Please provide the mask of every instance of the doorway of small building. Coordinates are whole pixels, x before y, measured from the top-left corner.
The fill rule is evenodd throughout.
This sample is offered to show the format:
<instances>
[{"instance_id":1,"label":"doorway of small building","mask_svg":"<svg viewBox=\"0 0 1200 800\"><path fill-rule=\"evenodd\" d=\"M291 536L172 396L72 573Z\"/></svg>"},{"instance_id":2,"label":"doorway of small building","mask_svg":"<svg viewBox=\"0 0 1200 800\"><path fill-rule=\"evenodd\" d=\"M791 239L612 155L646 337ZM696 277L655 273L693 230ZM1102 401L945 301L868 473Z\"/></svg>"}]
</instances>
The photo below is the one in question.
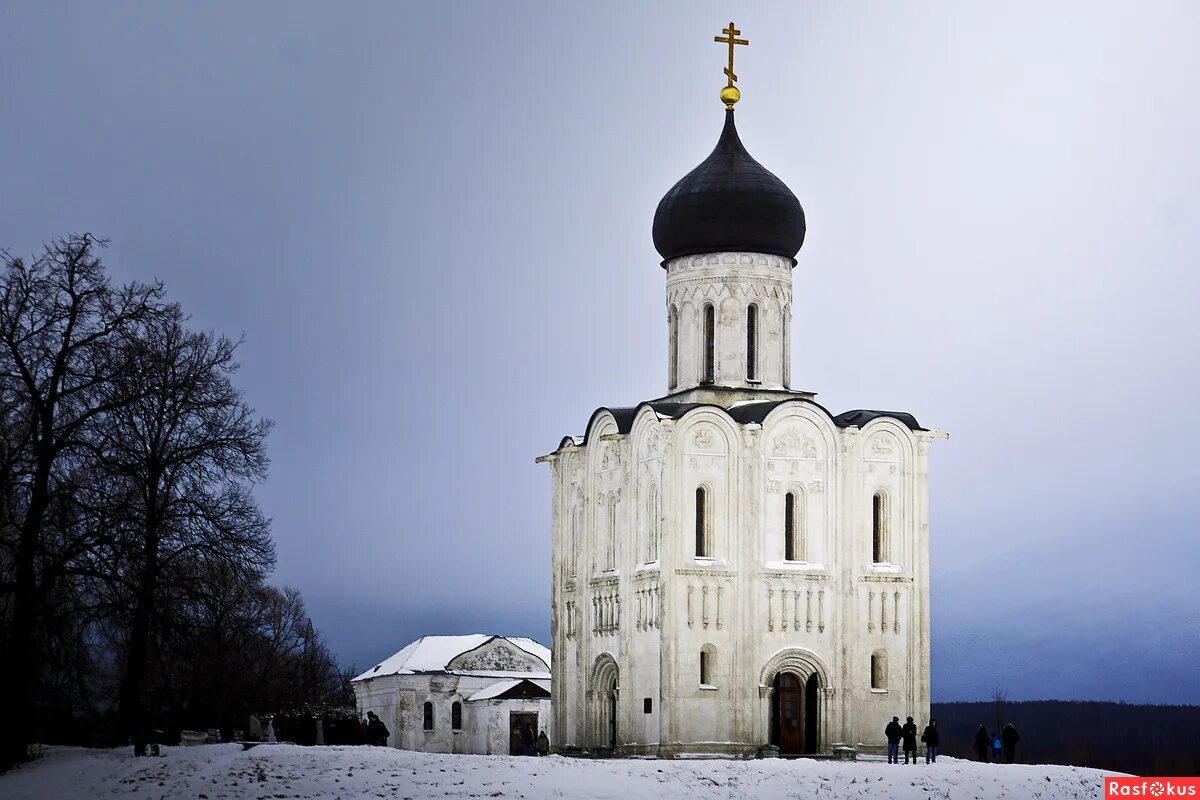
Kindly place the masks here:
<instances>
[{"instance_id":1,"label":"doorway of small building","mask_svg":"<svg viewBox=\"0 0 1200 800\"><path fill-rule=\"evenodd\" d=\"M536 713L510 711L510 755L532 755L532 748L538 733Z\"/></svg>"},{"instance_id":2,"label":"doorway of small building","mask_svg":"<svg viewBox=\"0 0 1200 800\"><path fill-rule=\"evenodd\" d=\"M773 682L771 713L771 744L780 747L780 755L795 755L814 754L818 752L818 710L819 680L815 672L805 680L793 672L779 672Z\"/></svg>"}]
</instances>

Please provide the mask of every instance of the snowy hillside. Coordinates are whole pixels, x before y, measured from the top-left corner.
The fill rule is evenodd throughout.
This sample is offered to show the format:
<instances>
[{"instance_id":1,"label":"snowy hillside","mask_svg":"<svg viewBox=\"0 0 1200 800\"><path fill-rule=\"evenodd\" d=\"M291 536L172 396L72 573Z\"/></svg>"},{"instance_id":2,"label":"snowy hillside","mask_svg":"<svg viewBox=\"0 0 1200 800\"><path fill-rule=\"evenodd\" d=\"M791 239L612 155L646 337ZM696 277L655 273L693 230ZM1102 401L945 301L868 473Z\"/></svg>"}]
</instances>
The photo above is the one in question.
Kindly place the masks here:
<instances>
[{"instance_id":1,"label":"snowy hillside","mask_svg":"<svg viewBox=\"0 0 1200 800\"><path fill-rule=\"evenodd\" d=\"M0 777L0 796L8 800L55 798L187 798L198 800L225 798L414 798L612 798L616 800L648 800L728 798L884 798L892 800L1019 798L1030 800L1059 800L1102 797L1102 771L1072 767L980 764L943 758L935 765L888 765L882 762L681 760L677 761L631 760L593 761L569 759L430 755L381 748L262 746L244 752L239 745L210 745L190 748L167 748L164 757L134 759L129 749L113 750L51 749L45 759Z\"/></svg>"}]
</instances>

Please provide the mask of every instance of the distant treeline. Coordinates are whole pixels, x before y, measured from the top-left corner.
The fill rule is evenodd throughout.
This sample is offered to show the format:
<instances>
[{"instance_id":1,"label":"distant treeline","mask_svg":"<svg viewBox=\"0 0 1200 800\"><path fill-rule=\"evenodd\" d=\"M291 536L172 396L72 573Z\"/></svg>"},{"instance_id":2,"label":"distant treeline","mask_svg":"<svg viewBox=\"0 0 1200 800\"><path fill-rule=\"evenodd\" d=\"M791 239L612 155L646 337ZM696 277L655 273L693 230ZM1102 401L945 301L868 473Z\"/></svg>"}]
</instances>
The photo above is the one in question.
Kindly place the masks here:
<instances>
[{"instance_id":1,"label":"distant treeline","mask_svg":"<svg viewBox=\"0 0 1200 800\"><path fill-rule=\"evenodd\" d=\"M933 703L930 711L941 732L941 752L955 757L974 758L972 743L980 723L992 733L1000 723L1012 722L1021 736L1017 751L1018 760L1025 763L1048 763L1091 767L1148 776L1200 775L1200 706L1135 705L1111 702L1072 701L979 702Z\"/></svg>"}]
</instances>

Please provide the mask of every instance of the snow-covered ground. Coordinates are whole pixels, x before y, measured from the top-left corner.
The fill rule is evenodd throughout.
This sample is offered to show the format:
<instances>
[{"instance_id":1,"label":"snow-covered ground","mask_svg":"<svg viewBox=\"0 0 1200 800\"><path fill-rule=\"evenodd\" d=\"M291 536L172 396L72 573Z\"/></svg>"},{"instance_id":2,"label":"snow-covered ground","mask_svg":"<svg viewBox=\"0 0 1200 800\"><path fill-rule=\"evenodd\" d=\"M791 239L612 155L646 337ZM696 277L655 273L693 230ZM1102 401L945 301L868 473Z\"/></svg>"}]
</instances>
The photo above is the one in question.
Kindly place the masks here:
<instances>
[{"instance_id":1,"label":"snow-covered ground","mask_svg":"<svg viewBox=\"0 0 1200 800\"><path fill-rule=\"evenodd\" d=\"M1027 800L1058 800L1102 797L1104 771L1063 766L982 764L941 757L936 765L889 765L881 761L844 762L805 760L592 760L424 754L374 747L305 747L272 744L243 751L239 745L208 745L188 748L166 748L164 757L134 759L130 749L110 750L50 748L44 759L0 776L0 799L23 800L50 798L115 798L215 800L222 798L395 798L526 798L612 798L616 800L650 800L728 798L880 798L884 800L1020 798Z\"/></svg>"}]
</instances>

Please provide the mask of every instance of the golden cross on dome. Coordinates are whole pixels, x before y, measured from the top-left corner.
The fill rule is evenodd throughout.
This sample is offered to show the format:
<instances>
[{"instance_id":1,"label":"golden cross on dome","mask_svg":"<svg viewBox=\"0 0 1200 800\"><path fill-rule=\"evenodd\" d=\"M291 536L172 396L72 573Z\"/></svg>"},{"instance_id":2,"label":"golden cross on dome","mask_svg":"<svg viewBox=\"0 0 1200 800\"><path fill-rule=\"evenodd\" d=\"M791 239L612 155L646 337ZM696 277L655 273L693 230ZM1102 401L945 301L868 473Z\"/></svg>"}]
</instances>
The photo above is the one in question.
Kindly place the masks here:
<instances>
[{"instance_id":1,"label":"golden cross on dome","mask_svg":"<svg viewBox=\"0 0 1200 800\"><path fill-rule=\"evenodd\" d=\"M735 45L749 45L749 40L737 38L742 32L735 27L733 20L729 22L729 26L721 31L727 36L723 37L718 36L713 37L715 42L728 44L728 66L724 69L724 73L727 77L727 86L722 90L720 97L728 109L732 109L734 104L740 99L740 91L733 85L738 76L733 72L734 62L734 51Z\"/></svg>"}]
</instances>

